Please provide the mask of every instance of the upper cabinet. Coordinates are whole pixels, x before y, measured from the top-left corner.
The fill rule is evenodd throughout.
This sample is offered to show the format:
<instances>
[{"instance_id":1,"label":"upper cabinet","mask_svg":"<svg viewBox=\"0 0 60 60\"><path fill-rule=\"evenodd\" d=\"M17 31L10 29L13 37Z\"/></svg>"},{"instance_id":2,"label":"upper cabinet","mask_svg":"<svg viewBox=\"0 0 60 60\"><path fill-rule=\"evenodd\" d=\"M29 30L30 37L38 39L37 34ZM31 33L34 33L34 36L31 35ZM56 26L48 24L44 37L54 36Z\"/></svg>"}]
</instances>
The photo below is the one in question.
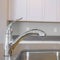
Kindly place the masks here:
<instances>
[{"instance_id":1,"label":"upper cabinet","mask_svg":"<svg viewBox=\"0 0 60 60\"><path fill-rule=\"evenodd\" d=\"M44 20L47 21L56 21L56 12L57 11L56 7L57 9L56 4L57 0L45 0L44 3Z\"/></svg>"},{"instance_id":2,"label":"upper cabinet","mask_svg":"<svg viewBox=\"0 0 60 60\"><path fill-rule=\"evenodd\" d=\"M42 21L43 17L43 1L41 0L27 0L27 20L36 21L38 21L36 20Z\"/></svg>"},{"instance_id":3,"label":"upper cabinet","mask_svg":"<svg viewBox=\"0 0 60 60\"><path fill-rule=\"evenodd\" d=\"M57 0L56 4L57 2L56 8L57 6L56 11L57 9L56 16L57 17L56 21L60 22L60 0Z\"/></svg>"},{"instance_id":4,"label":"upper cabinet","mask_svg":"<svg viewBox=\"0 0 60 60\"><path fill-rule=\"evenodd\" d=\"M8 19L11 20L17 19L21 17L23 17L23 20L21 21L41 21L45 22L43 21L48 22L60 22L60 0L9 0L9 15Z\"/></svg>"},{"instance_id":5,"label":"upper cabinet","mask_svg":"<svg viewBox=\"0 0 60 60\"><path fill-rule=\"evenodd\" d=\"M24 21L25 19L26 21L26 0L9 0L9 4L8 11L9 9L8 14L9 15L8 20L13 20L18 19L22 17Z\"/></svg>"},{"instance_id":6,"label":"upper cabinet","mask_svg":"<svg viewBox=\"0 0 60 60\"><path fill-rule=\"evenodd\" d=\"M29 0L28 3L27 7L28 5L27 10L28 8L28 15L27 16L28 20L39 21L49 21L53 22L54 21L55 23L57 16L57 9L59 10L58 8L60 7L57 8L57 6L58 1L56 0ZM58 6L59 6L59 5L58 4Z\"/></svg>"}]
</instances>

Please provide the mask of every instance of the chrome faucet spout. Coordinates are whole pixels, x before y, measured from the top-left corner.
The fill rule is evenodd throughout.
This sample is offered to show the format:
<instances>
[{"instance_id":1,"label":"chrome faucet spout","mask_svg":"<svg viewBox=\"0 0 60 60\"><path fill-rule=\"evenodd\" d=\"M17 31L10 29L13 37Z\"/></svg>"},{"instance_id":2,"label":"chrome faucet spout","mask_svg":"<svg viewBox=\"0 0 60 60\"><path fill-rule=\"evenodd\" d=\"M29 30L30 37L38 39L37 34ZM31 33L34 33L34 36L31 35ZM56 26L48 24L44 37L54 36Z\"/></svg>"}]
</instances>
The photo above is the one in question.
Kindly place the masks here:
<instances>
[{"instance_id":1,"label":"chrome faucet spout","mask_svg":"<svg viewBox=\"0 0 60 60\"><path fill-rule=\"evenodd\" d=\"M21 20L22 18L23 17L20 18L16 20L15 20L9 24L6 30L6 36L4 49L5 51L5 60L11 60L10 56L9 51L11 44L12 37L11 32L12 34L11 30L12 26L17 20Z\"/></svg>"}]
</instances>

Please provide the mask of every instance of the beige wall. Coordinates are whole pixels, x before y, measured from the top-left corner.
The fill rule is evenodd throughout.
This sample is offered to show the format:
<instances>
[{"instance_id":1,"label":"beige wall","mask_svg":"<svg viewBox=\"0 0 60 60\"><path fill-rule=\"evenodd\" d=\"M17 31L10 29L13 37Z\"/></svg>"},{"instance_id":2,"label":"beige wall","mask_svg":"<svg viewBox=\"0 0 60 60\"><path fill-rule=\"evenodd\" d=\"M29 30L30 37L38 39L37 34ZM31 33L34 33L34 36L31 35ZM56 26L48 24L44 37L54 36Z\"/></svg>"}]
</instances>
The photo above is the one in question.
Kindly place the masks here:
<instances>
[{"instance_id":1,"label":"beige wall","mask_svg":"<svg viewBox=\"0 0 60 60\"><path fill-rule=\"evenodd\" d=\"M4 42L5 38L5 31L6 27L7 15L7 0L0 0L0 43L3 42Z\"/></svg>"},{"instance_id":2,"label":"beige wall","mask_svg":"<svg viewBox=\"0 0 60 60\"><path fill-rule=\"evenodd\" d=\"M4 60L4 52L3 43L5 40L5 34L6 28L7 16L7 0L0 0L0 60Z\"/></svg>"},{"instance_id":3,"label":"beige wall","mask_svg":"<svg viewBox=\"0 0 60 60\"><path fill-rule=\"evenodd\" d=\"M0 44L0 60L4 60L4 53L3 44Z\"/></svg>"}]
</instances>

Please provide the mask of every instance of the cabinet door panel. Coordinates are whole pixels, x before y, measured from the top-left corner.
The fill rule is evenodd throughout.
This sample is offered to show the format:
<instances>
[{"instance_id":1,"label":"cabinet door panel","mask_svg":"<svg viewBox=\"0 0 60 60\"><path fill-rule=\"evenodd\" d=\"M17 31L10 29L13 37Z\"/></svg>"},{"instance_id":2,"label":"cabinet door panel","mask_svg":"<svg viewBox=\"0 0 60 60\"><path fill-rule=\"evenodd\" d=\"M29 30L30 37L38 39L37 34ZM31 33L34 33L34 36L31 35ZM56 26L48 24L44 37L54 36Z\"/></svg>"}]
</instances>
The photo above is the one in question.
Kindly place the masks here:
<instances>
[{"instance_id":1,"label":"cabinet door panel","mask_svg":"<svg viewBox=\"0 0 60 60\"><path fill-rule=\"evenodd\" d=\"M55 21L60 21L60 0L57 0L57 20Z\"/></svg>"},{"instance_id":2,"label":"cabinet door panel","mask_svg":"<svg viewBox=\"0 0 60 60\"><path fill-rule=\"evenodd\" d=\"M26 19L26 0L9 0L9 18L7 19L12 20L17 19L21 17L23 17L23 19Z\"/></svg>"},{"instance_id":3,"label":"cabinet door panel","mask_svg":"<svg viewBox=\"0 0 60 60\"><path fill-rule=\"evenodd\" d=\"M36 21L37 20L42 20L42 16L43 18L42 13L42 0L30 0L26 3L28 3L27 6L27 12L28 10L27 15L27 19Z\"/></svg>"},{"instance_id":4,"label":"cabinet door panel","mask_svg":"<svg viewBox=\"0 0 60 60\"><path fill-rule=\"evenodd\" d=\"M56 1L58 0L45 0L45 6L44 4L45 8L44 6L44 13L45 11L44 16L44 20L51 21L56 21Z\"/></svg>"}]
</instances>

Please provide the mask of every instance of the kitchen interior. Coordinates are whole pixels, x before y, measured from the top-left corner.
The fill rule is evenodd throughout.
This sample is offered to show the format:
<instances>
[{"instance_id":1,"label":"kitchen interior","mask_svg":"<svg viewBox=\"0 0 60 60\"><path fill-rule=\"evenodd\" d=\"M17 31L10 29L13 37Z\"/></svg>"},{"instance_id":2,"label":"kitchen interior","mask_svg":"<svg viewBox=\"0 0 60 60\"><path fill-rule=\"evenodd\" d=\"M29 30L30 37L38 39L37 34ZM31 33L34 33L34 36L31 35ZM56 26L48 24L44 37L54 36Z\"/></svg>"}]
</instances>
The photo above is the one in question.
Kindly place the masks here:
<instances>
[{"instance_id":1,"label":"kitchen interior","mask_svg":"<svg viewBox=\"0 0 60 60\"><path fill-rule=\"evenodd\" d=\"M0 25L0 60L60 60L60 0L4 0L0 1L0 22L1 20Z\"/></svg>"}]
</instances>

